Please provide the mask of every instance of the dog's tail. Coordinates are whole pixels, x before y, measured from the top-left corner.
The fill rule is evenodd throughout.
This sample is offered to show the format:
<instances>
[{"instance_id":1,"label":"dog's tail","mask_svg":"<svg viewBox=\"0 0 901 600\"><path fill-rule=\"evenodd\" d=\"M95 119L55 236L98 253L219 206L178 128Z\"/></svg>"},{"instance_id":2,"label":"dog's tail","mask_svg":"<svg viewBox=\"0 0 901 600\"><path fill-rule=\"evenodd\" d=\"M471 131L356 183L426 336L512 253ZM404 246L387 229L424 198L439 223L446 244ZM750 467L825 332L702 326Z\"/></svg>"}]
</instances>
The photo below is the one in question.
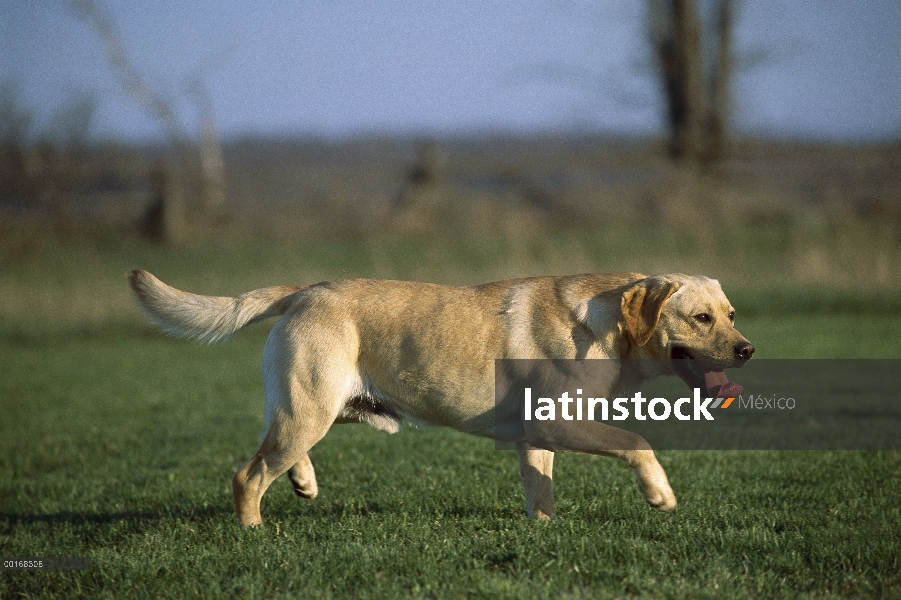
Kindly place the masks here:
<instances>
[{"instance_id":1,"label":"dog's tail","mask_svg":"<svg viewBox=\"0 0 901 600\"><path fill-rule=\"evenodd\" d=\"M151 320L172 335L214 342L223 340L244 327L268 317L284 314L293 302L293 295L307 288L288 286L269 287L248 292L236 297L215 297L187 293L168 286L147 271L133 270L128 275L131 288L138 303Z\"/></svg>"}]
</instances>

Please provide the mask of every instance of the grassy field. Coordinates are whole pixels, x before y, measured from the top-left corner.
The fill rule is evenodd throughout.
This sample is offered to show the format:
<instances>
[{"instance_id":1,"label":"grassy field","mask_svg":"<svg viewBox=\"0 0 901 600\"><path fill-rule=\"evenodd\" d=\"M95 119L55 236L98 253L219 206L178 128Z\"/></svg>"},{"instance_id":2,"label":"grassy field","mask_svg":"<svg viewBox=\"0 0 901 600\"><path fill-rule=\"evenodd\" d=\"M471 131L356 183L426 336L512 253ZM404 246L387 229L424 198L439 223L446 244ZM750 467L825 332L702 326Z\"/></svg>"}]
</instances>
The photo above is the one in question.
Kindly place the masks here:
<instances>
[{"instance_id":1,"label":"grassy field","mask_svg":"<svg viewBox=\"0 0 901 600\"><path fill-rule=\"evenodd\" d=\"M536 236L525 232L463 239L378 236L285 243L246 242L166 248L110 237L51 242L35 236L6 237L0 256L0 553L5 557L89 556L91 570L67 572L0 572L0 598L431 597L538 598L901 597L901 455L897 452L658 452L681 504L673 514L660 514L646 506L627 468L610 460L573 455L559 457L555 470L558 522L525 520L515 454L496 450L492 442L444 430L406 429L392 437L359 425L335 427L312 451L321 493L313 502L295 498L286 479L276 481L263 500L264 529L240 531L231 500L231 475L255 451L262 425L264 399L257 370L267 327L256 328L218 347L167 339L146 326L130 303L123 278L128 268L147 268L177 287L210 294L235 294L254 287L358 275L466 283L519 275L617 270L701 272L721 278L738 311L738 326L764 357L901 358L901 302L897 288L854 286L854 275L832 282L793 284L792 243L762 231L744 231L743 255L727 252L730 236L699 246L679 237L651 236L640 253L623 240L641 241L639 232L589 229Z\"/></svg>"}]
</instances>

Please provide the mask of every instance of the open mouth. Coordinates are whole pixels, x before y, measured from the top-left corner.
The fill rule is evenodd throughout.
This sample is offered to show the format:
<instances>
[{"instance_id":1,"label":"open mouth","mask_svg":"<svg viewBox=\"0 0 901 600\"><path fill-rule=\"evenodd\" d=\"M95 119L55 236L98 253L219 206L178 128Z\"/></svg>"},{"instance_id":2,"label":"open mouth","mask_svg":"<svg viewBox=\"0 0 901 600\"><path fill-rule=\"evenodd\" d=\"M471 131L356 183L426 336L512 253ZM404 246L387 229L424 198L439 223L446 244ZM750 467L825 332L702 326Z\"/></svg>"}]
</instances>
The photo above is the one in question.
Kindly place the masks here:
<instances>
[{"instance_id":1,"label":"open mouth","mask_svg":"<svg viewBox=\"0 0 901 600\"><path fill-rule=\"evenodd\" d=\"M695 358L687 348L680 346L673 346L671 350L670 355L675 371L690 389L699 388L705 391L706 397L736 397L744 393L743 387L735 382L730 382L723 370L708 370L703 367L700 361Z\"/></svg>"}]
</instances>

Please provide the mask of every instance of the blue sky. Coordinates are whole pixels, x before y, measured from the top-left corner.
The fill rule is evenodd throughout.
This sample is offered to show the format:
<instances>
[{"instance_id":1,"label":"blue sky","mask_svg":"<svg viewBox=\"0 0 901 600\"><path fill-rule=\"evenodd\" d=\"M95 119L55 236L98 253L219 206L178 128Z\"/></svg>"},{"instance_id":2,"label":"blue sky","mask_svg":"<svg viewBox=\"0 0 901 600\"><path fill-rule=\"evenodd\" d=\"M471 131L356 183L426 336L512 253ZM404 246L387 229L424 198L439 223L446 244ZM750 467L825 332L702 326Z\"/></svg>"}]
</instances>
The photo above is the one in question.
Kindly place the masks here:
<instances>
[{"instance_id":1,"label":"blue sky","mask_svg":"<svg viewBox=\"0 0 901 600\"><path fill-rule=\"evenodd\" d=\"M312 2L213 0L98 0L115 22L131 56L151 83L176 105L189 125L195 114L186 85L199 75L211 93L218 122L224 136L263 135L462 134L490 131L514 133L554 130L635 135L657 134L662 126L661 100L644 35L644 0L542 0L514 2L497 0ZM735 110L734 127L739 133L833 140L901 139L901 3L897 0L844 1L830 0L741 1L735 39L740 64L733 87ZM42 123L78 94L92 93L99 107L90 133L95 137L137 140L163 136L162 128L126 96L103 54L96 35L63 0L0 0L0 81L19 81L23 102Z\"/></svg>"}]
</instances>

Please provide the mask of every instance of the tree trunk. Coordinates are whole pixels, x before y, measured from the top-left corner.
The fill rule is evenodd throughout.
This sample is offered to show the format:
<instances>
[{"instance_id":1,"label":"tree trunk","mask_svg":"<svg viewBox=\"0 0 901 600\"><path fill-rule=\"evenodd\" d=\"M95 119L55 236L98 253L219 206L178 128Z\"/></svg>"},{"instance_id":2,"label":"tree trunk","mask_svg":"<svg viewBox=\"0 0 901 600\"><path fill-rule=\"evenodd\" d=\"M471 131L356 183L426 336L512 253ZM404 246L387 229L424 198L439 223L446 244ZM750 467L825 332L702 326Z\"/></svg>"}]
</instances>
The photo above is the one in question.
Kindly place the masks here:
<instances>
[{"instance_id":1,"label":"tree trunk","mask_svg":"<svg viewBox=\"0 0 901 600\"><path fill-rule=\"evenodd\" d=\"M703 31L697 0L651 0L649 5L652 42L660 70L666 103L671 156L681 163L696 163L719 158L724 146L730 107L728 90L732 72L731 49L732 9L730 0L719 0L716 5L717 13L715 55L712 60L706 61Z\"/></svg>"},{"instance_id":2,"label":"tree trunk","mask_svg":"<svg viewBox=\"0 0 901 600\"><path fill-rule=\"evenodd\" d=\"M711 77L711 108L707 134L708 144L706 160L717 160L723 155L729 140L729 121L731 109L731 99L730 88L733 68L732 53L732 38L733 12L731 0L721 0L717 6L718 10L716 25L717 29L717 46L716 67Z\"/></svg>"}]
</instances>

